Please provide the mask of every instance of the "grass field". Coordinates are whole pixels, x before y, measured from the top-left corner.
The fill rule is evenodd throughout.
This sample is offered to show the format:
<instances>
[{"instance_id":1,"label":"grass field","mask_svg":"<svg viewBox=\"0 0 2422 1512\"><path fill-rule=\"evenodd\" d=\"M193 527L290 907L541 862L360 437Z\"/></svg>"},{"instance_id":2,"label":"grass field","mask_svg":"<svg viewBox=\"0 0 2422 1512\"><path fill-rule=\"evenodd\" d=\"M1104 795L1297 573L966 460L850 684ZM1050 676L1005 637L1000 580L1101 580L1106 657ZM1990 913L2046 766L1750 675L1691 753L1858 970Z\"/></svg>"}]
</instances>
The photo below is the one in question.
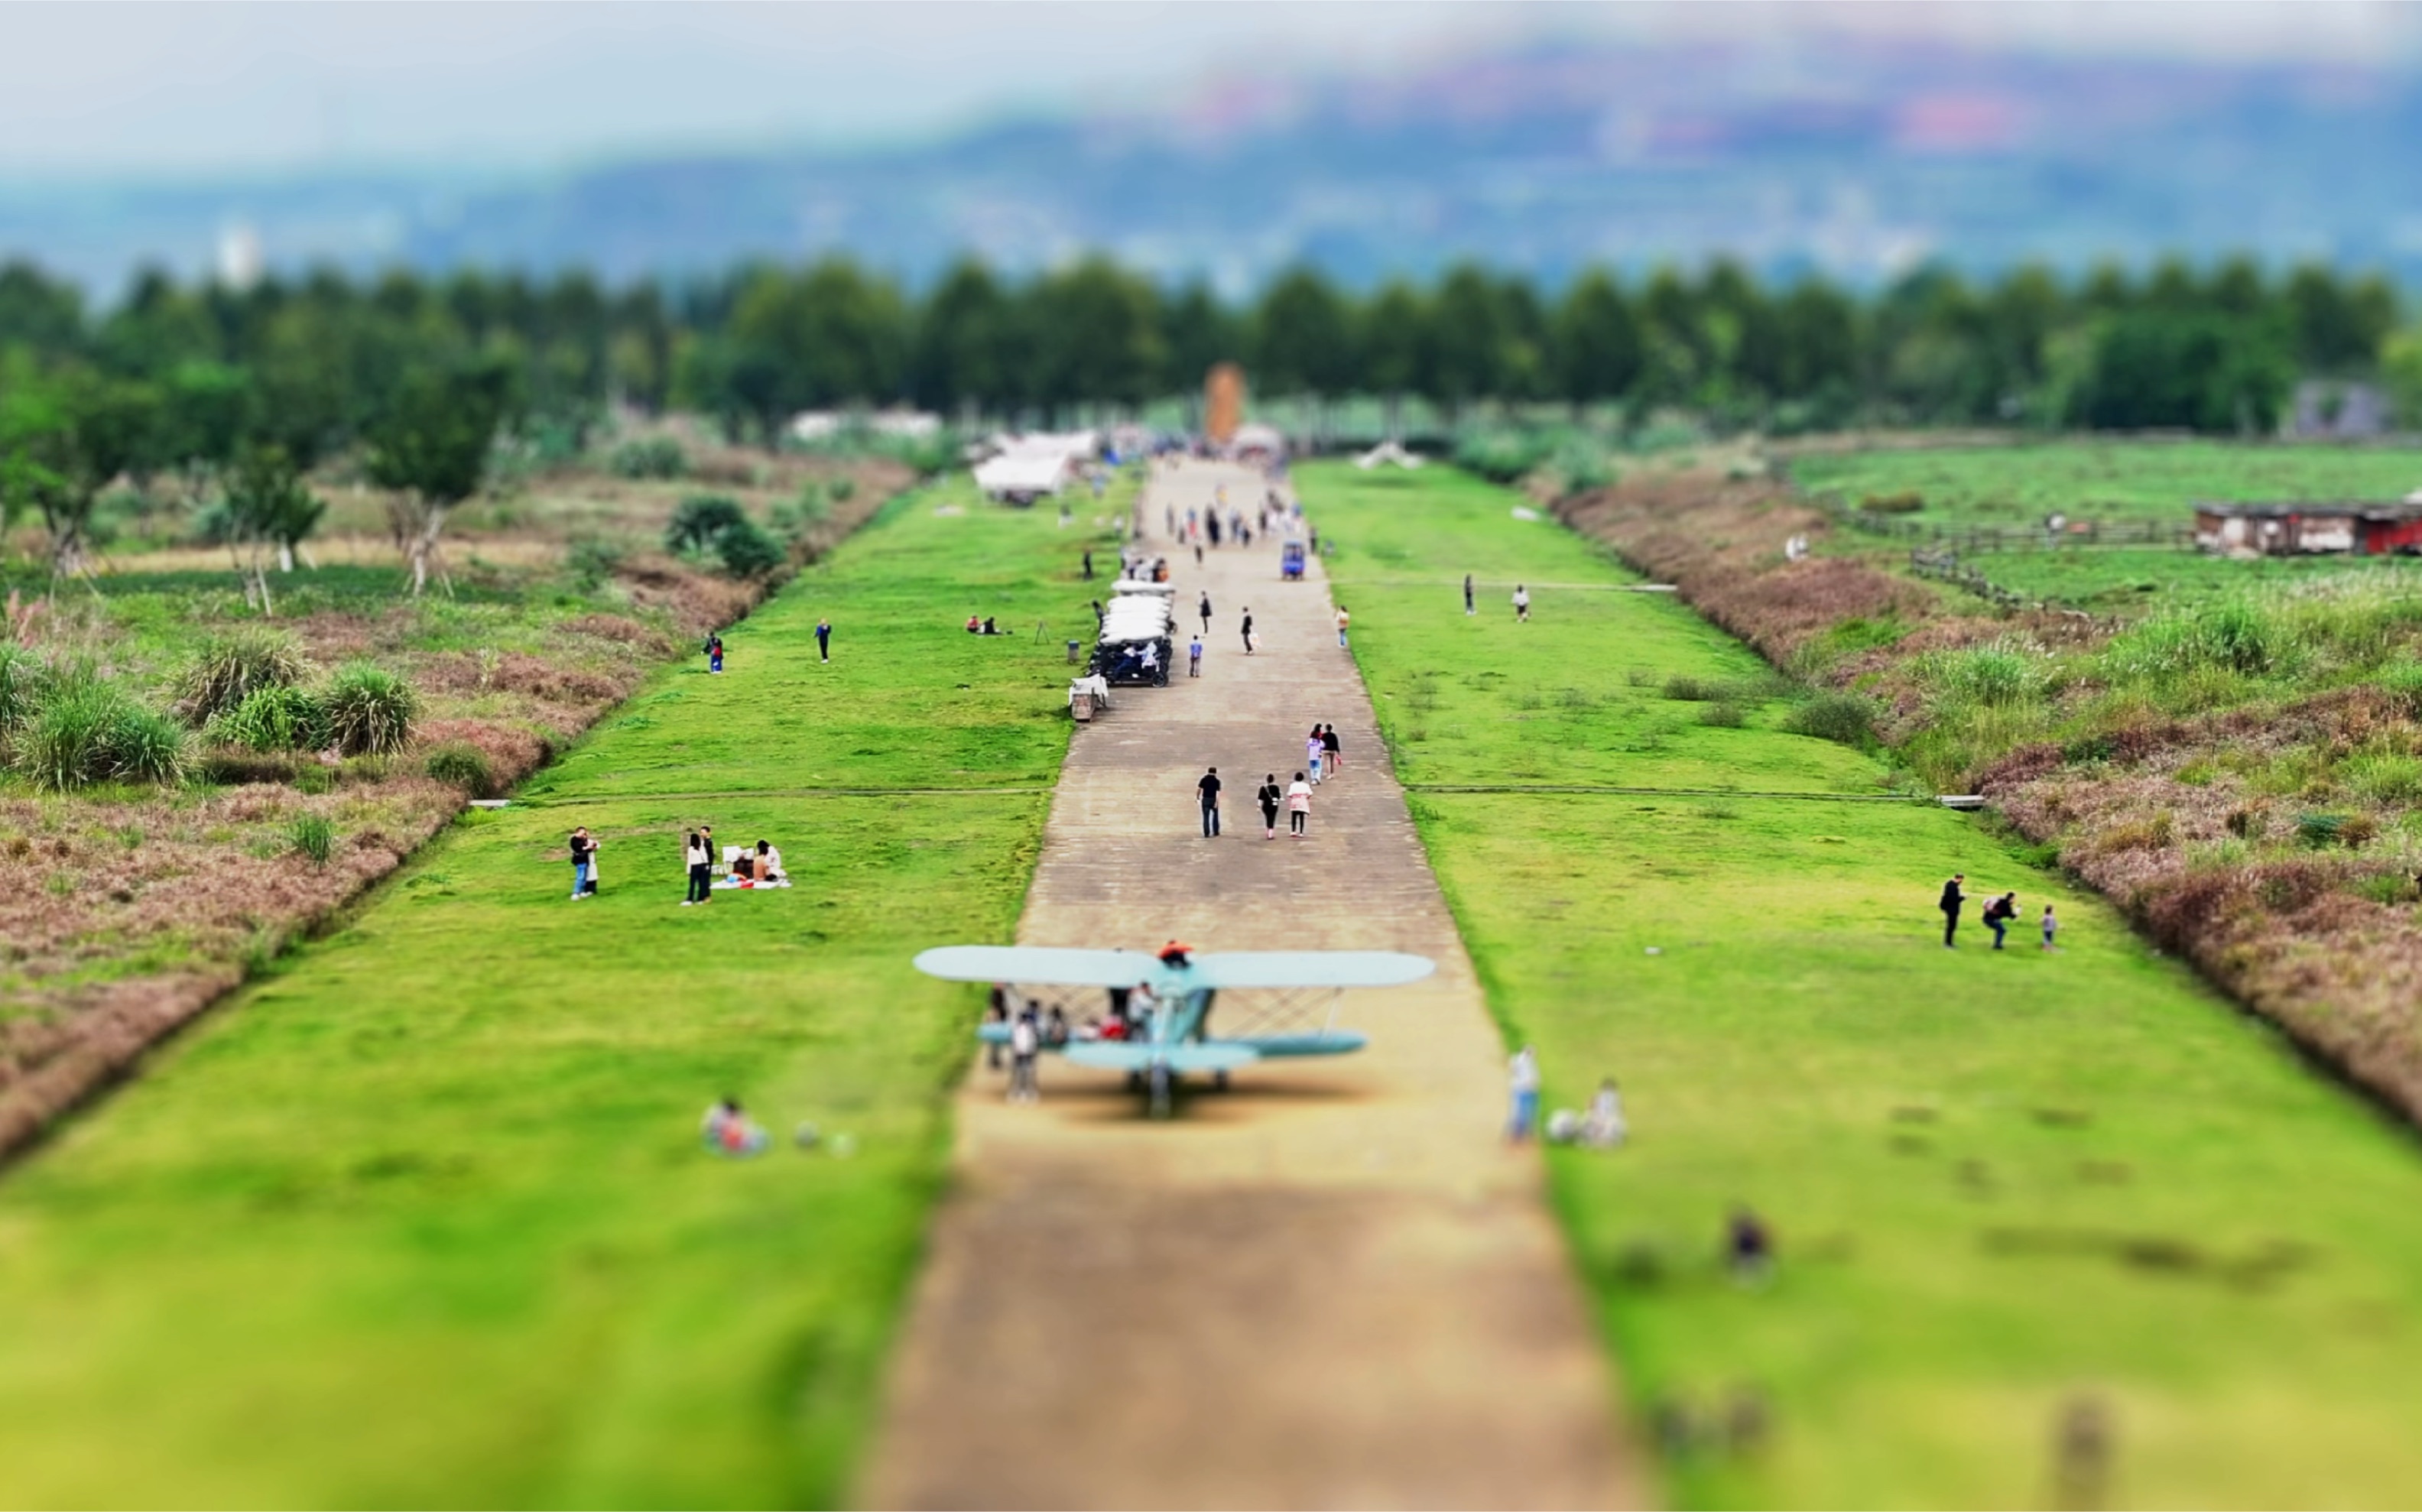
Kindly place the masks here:
<instances>
[{"instance_id":1,"label":"grass field","mask_svg":"<svg viewBox=\"0 0 2422 1512\"><path fill-rule=\"evenodd\" d=\"M1691 1506L2053 1504L2053 1423L2072 1400L2100 1402L2113 1426L2107 1504L2397 1504L2422 1480L2411 1359L2422 1345L2422 1172L2410 1133L2307 1070L2278 1040L2131 937L2110 908L2029 867L1975 824L1935 807L1796 799L1438 794L1418 786L1571 772L1632 786L1698 788L1726 771L1838 792L1875 791L1882 771L1844 749L1775 731L1772 704L1735 727L1687 726L1644 746L1636 732L1675 719L1662 677L1750 684L1760 664L1670 598L1534 585L1534 622L1516 625L1498 581L1612 586L1628 578L1594 547L1552 525L1514 519L1515 496L1439 470L1378 476L1312 465L1298 480L1313 517L1339 546L1335 584L1432 858L1508 1036L1541 1047L1552 1106L1579 1107L1603 1073L1622 1079L1635 1140L1620 1153L1557 1152L1549 1169L1574 1252L1643 1421L1661 1424L1669 1497ZM1986 952L1974 907L1958 953L1941 949L1935 890L1958 868L1974 895L2017 889L2029 924L2048 899L2064 919L2061 953L2046 956L2023 928L2002 955ZM1776 1230L1779 1270L1763 1289L1732 1285L1716 1256L1731 1202L1751 1204ZM1715 1428L1745 1393L1764 1404L1772 1430L1748 1445ZM1491 585L1476 620L1461 615L1455 584L1469 570ZM1500 689L1556 690L1535 709Z\"/></svg>"},{"instance_id":2,"label":"grass field","mask_svg":"<svg viewBox=\"0 0 2422 1512\"><path fill-rule=\"evenodd\" d=\"M1902 518L1948 526L2036 526L2056 510L2075 520L2163 519L2186 523L2194 501L2393 500L2422 487L2422 449L2341 446L2182 441L2061 439L2025 446L1869 451L1801 457L1791 464L1792 477L1811 493L1838 493L1854 507L1866 497L1914 492L1924 499L1923 511Z\"/></svg>"},{"instance_id":3,"label":"grass field","mask_svg":"<svg viewBox=\"0 0 2422 1512\"><path fill-rule=\"evenodd\" d=\"M841 1497L944 1150L945 1088L962 1063L973 997L911 972L908 954L937 938L1005 937L1020 906L1066 731L1061 640L1091 623L1074 568L1083 536L1036 513L985 509L962 487L913 495L727 637L730 671L713 679L695 661L667 672L527 791L538 804L471 818L428 848L346 926L229 1003L0 1181L0 1500L15 1504L393 1505L829 1504ZM725 843L771 838L786 853L795 889L681 908L680 829L704 819ZM737 1093L777 1135L763 1159L729 1163L700 1151L698 1117L720 1093ZM576 822L603 838L601 897L572 905L561 837ZM1029 632L984 641L958 629L972 610ZM811 633L819 614L835 623L834 663L818 666ZM826 787L966 790L940 795L802 793ZM826 1136L813 1154L789 1142L803 1119Z\"/></svg>"},{"instance_id":4,"label":"grass field","mask_svg":"<svg viewBox=\"0 0 2422 1512\"><path fill-rule=\"evenodd\" d=\"M2030 596L2109 614L2130 615L2293 588L2311 587L2350 576L2365 583L2422 583L2422 571L2410 558L2282 557L2241 561L2189 550L2118 548L2074 548L2054 552L2020 552L1966 556L1963 560L1997 584Z\"/></svg>"}]
</instances>

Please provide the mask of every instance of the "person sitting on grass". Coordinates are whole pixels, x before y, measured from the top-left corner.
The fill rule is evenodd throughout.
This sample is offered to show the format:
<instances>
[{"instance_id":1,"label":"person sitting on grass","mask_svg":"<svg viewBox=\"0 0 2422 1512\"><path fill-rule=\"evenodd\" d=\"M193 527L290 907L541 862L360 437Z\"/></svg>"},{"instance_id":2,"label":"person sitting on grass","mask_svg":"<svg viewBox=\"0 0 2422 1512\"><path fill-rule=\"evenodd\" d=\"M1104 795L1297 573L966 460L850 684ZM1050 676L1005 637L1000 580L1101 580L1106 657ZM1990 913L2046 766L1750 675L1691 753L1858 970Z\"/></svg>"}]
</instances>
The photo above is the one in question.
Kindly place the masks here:
<instances>
[{"instance_id":1,"label":"person sitting on grass","mask_svg":"<svg viewBox=\"0 0 2422 1512\"><path fill-rule=\"evenodd\" d=\"M1579 1135L1580 1143L1592 1148L1609 1149L1620 1146L1628 1137L1628 1127L1622 1110L1619 1092L1613 1079L1606 1077L1590 1103L1581 1124Z\"/></svg>"},{"instance_id":2,"label":"person sitting on grass","mask_svg":"<svg viewBox=\"0 0 2422 1512\"><path fill-rule=\"evenodd\" d=\"M757 1155L766 1147L770 1140L764 1130L747 1115L736 1098L727 1095L710 1107L702 1122L701 1136L708 1148L728 1157L738 1158Z\"/></svg>"},{"instance_id":3,"label":"person sitting on grass","mask_svg":"<svg viewBox=\"0 0 2422 1512\"><path fill-rule=\"evenodd\" d=\"M754 874L760 883L778 883L788 881L787 874L783 869L780 853L767 842L762 839L756 843Z\"/></svg>"},{"instance_id":4,"label":"person sitting on grass","mask_svg":"<svg viewBox=\"0 0 2422 1512\"><path fill-rule=\"evenodd\" d=\"M971 614L965 626L966 632L972 635L980 633L981 627L981 622L978 616Z\"/></svg>"}]
</instances>

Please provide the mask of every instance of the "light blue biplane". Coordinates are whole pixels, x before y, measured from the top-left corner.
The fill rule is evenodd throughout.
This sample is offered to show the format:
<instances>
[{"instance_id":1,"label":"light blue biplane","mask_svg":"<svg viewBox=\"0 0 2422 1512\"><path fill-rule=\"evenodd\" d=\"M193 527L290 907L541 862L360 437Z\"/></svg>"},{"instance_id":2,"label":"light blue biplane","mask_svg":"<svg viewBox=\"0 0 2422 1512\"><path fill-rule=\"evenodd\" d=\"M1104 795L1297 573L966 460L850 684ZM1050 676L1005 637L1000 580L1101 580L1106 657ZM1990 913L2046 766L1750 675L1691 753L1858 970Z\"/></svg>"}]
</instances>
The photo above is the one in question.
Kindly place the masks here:
<instances>
[{"instance_id":1,"label":"light blue biplane","mask_svg":"<svg viewBox=\"0 0 2422 1512\"><path fill-rule=\"evenodd\" d=\"M1347 988L1397 986L1423 980L1437 969L1429 958L1403 953L1353 951L1196 953L1172 947L1161 952L1022 946L954 946L928 949L914 959L920 971L948 981L1103 988L1132 1007L1125 1039L1076 1039L1045 1047L1076 1064L1124 1072L1147 1093L1156 1117L1170 1112L1172 1086L1187 1074L1208 1074L1224 1088L1230 1073L1259 1061L1347 1054L1366 1047L1366 1035L1334 1027L1335 1000ZM1221 992L1249 994L1229 1033L1215 1038L1207 1032L1214 1001ZM978 1032L985 1043L1007 1043L1011 1026L988 1022ZM1314 1026L1307 1000L1327 993L1328 1016Z\"/></svg>"}]
</instances>

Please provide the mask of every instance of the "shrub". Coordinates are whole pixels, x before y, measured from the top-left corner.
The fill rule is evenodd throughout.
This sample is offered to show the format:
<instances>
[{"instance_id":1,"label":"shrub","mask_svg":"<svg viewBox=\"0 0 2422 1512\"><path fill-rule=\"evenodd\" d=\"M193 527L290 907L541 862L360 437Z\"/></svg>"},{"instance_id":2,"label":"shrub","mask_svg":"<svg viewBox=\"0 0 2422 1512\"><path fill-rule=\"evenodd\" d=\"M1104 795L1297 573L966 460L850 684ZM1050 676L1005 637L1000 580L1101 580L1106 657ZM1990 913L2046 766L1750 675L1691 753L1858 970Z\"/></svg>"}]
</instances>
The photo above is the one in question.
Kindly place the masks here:
<instances>
[{"instance_id":1,"label":"shrub","mask_svg":"<svg viewBox=\"0 0 2422 1512\"><path fill-rule=\"evenodd\" d=\"M179 709L189 723L198 728L216 716L234 709L258 689L298 685L309 675L309 664L297 644L290 638L256 629L207 641L181 673L179 685Z\"/></svg>"},{"instance_id":2,"label":"shrub","mask_svg":"<svg viewBox=\"0 0 2422 1512\"><path fill-rule=\"evenodd\" d=\"M324 866L332 854L336 839L333 825L326 817L316 814L303 814L294 819L288 828L287 841L291 850L307 857L317 865Z\"/></svg>"},{"instance_id":3,"label":"shrub","mask_svg":"<svg viewBox=\"0 0 2422 1512\"><path fill-rule=\"evenodd\" d=\"M113 778L121 780L172 784L182 780L190 767L192 749L189 734L174 718L131 702L120 714L110 737Z\"/></svg>"},{"instance_id":4,"label":"shrub","mask_svg":"<svg viewBox=\"0 0 2422 1512\"><path fill-rule=\"evenodd\" d=\"M485 752L466 743L453 743L431 750L425 761L424 769L432 780L461 788L477 796L491 796L495 782L493 765Z\"/></svg>"},{"instance_id":5,"label":"shrub","mask_svg":"<svg viewBox=\"0 0 2422 1512\"><path fill-rule=\"evenodd\" d=\"M665 537L667 548L677 552L713 549L725 532L747 522L746 512L737 499L716 495L700 495L684 498L677 507L668 526Z\"/></svg>"},{"instance_id":6,"label":"shrub","mask_svg":"<svg viewBox=\"0 0 2422 1512\"><path fill-rule=\"evenodd\" d=\"M1668 678L1663 685L1662 693L1666 699L1680 701L1709 701L1721 698L1725 685L1717 680L1683 675L1675 675Z\"/></svg>"},{"instance_id":7,"label":"shrub","mask_svg":"<svg viewBox=\"0 0 2422 1512\"><path fill-rule=\"evenodd\" d=\"M2373 754L2357 757L2346 763L2342 771L2348 786L2358 795L2379 803L2404 804L2422 796L2422 759L2392 754Z\"/></svg>"},{"instance_id":8,"label":"shrub","mask_svg":"<svg viewBox=\"0 0 2422 1512\"><path fill-rule=\"evenodd\" d=\"M322 697L330 741L344 755L383 754L399 749L406 743L418 710L418 699L406 680L372 662L354 662L338 670Z\"/></svg>"},{"instance_id":9,"label":"shrub","mask_svg":"<svg viewBox=\"0 0 2422 1512\"><path fill-rule=\"evenodd\" d=\"M2296 826L2297 838L2308 847L2322 848L2340 843L2350 816L2325 812L2309 812L2299 815Z\"/></svg>"},{"instance_id":10,"label":"shrub","mask_svg":"<svg viewBox=\"0 0 2422 1512\"><path fill-rule=\"evenodd\" d=\"M1745 724L1745 713L1740 704L1727 701L1717 701L1705 703L1700 710L1699 722L1705 726L1722 728L1739 728Z\"/></svg>"},{"instance_id":11,"label":"shrub","mask_svg":"<svg viewBox=\"0 0 2422 1512\"><path fill-rule=\"evenodd\" d=\"M49 669L32 654L13 644L0 642L0 745L5 745L6 737L32 718L50 682Z\"/></svg>"},{"instance_id":12,"label":"shrub","mask_svg":"<svg viewBox=\"0 0 2422 1512\"><path fill-rule=\"evenodd\" d=\"M65 682L52 692L23 728L13 745L18 772L37 786L63 790L106 780L173 782L183 779L191 757L186 732L173 720L137 703L119 687L97 677L84 676Z\"/></svg>"},{"instance_id":13,"label":"shrub","mask_svg":"<svg viewBox=\"0 0 2422 1512\"><path fill-rule=\"evenodd\" d=\"M2225 827L2231 834L2244 840L2257 841L2266 833L2269 823L2268 811L2257 804L2233 808L2225 819Z\"/></svg>"},{"instance_id":14,"label":"shrub","mask_svg":"<svg viewBox=\"0 0 2422 1512\"><path fill-rule=\"evenodd\" d=\"M689 470L686 454L679 442L668 437L630 440L616 448L608 457L608 469L617 476L636 480L674 480L685 476Z\"/></svg>"},{"instance_id":15,"label":"shrub","mask_svg":"<svg viewBox=\"0 0 2422 1512\"><path fill-rule=\"evenodd\" d=\"M1925 506L1925 500L1920 494L1911 489L1889 494L1866 496L1861 502L1860 508L1864 512L1884 515L1912 514L1921 512Z\"/></svg>"},{"instance_id":16,"label":"shrub","mask_svg":"<svg viewBox=\"0 0 2422 1512\"><path fill-rule=\"evenodd\" d=\"M745 519L722 531L717 543L717 551L725 571L733 576L743 578L760 576L779 567L788 559L783 545L757 525Z\"/></svg>"},{"instance_id":17,"label":"shrub","mask_svg":"<svg viewBox=\"0 0 2422 1512\"><path fill-rule=\"evenodd\" d=\"M608 580L625 559L625 551L620 543L600 537L585 536L574 540L567 545L566 567L583 591L592 591Z\"/></svg>"},{"instance_id":18,"label":"shrub","mask_svg":"<svg viewBox=\"0 0 2422 1512\"><path fill-rule=\"evenodd\" d=\"M2008 707L2030 701L2041 688L2045 679L2044 659L2027 648L2007 640L1928 658L1931 678L1940 693L1989 707Z\"/></svg>"},{"instance_id":19,"label":"shrub","mask_svg":"<svg viewBox=\"0 0 2422 1512\"><path fill-rule=\"evenodd\" d=\"M242 747L260 752L320 748L329 743L326 715L319 701L299 687L274 686L256 689L240 703L211 720L204 730L207 738L218 744Z\"/></svg>"},{"instance_id":20,"label":"shrub","mask_svg":"<svg viewBox=\"0 0 2422 1512\"><path fill-rule=\"evenodd\" d=\"M2386 667L2379 676L2378 686L2410 717L2422 717L2422 662L2400 660Z\"/></svg>"},{"instance_id":21,"label":"shrub","mask_svg":"<svg viewBox=\"0 0 2422 1512\"><path fill-rule=\"evenodd\" d=\"M1784 722L1784 728L1791 732L1851 746L1864 746L1875 739L1876 707L1867 699L1849 693L1831 692L1820 694L1795 709Z\"/></svg>"},{"instance_id":22,"label":"shrub","mask_svg":"<svg viewBox=\"0 0 2422 1512\"><path fill-rule=\"evenodd\" d=\"M852 478L844 476L833 480L829 486L829 495L834 501L845 503L854 497L856 490L856 480Z\"/></svg>"}]
</instances>

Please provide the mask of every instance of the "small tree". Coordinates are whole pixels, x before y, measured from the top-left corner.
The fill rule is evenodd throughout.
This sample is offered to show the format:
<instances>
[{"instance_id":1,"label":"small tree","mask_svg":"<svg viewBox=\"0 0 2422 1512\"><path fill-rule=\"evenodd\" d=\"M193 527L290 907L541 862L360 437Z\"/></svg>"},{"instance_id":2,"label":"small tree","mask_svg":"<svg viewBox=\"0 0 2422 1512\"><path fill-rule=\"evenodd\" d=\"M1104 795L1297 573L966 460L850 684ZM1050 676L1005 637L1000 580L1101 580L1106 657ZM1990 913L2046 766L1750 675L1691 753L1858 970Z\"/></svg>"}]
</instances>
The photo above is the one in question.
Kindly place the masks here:
<instances>
[{"instance_id":1,"label":"small tree","mask_svg":"<svg viewBox=\"0 0 2422 1512\"><path fill-rule=\"evenodd\" d=\"M445 373L423 371L406 377L389 406L369 426L366 471L372 481L391 492L387 509L392 533L410 566L413 596L422 593L433 564L445 582L438 548L448 512L480 488L509 394L508 375L494 364Z\"/></svg>"},{"instance_id":2,"label":"small tree","mask_svg":"<svg viewBox=\"0 0 2422 1512\"><path fill-rule=\"evenodd\" d=\"M314 531L325 512L325 503L314 496L283 449L272 446L248 449L237 462L227 494L230 550L237 555L239 571L245 575L247 603L257 602L265 616L275 616L266 567L273 551L282 570L291 571L293 547Z\"/></svg>"}]
</instances>

